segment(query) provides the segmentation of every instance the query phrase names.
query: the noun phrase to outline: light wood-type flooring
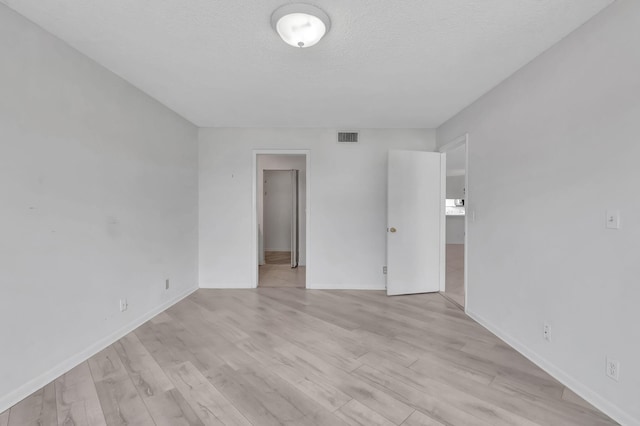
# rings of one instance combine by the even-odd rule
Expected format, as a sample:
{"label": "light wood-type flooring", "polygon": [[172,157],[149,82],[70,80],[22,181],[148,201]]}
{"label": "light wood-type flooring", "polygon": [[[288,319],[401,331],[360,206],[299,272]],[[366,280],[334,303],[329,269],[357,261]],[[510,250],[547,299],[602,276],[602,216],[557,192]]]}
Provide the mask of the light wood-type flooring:
{"label": "light wood-type flooring", "polygon": [[291,251],[265,251],[265,264],[284,264],[291,265]]}
{"label": "light wood-type flooring", "polygon": [[300,266],[296,268],[291,268],[289,264],[267,264],[259,266],[259,270],[258,287],[263,288],[305,288],[306,284],[306,270],[305,266]]}
{"label": "light wood-type flooring", "polygon": [[259,270],[258,287],[263,288],[306,288],[306,270],[304,266],[300,266],[296,268],[291,268],[291,251],[265,251],[265,264],[259,266]]}
{"label": "light wood-type flooring", "polygon": [[463,308],[465,303],[464,284],[464,244],[446,244],[446,271],[445,296],[461,306]]}
{"label": "light wood-type flooring", "polygon": [[207,290],[201,289],[0,415],[0,426],[45,425],[301,425],[402,425],[406,426],[429,425],[608,425],[614,423],[473,321],[440,294],[389,297],[379,291],[323,291],[271,288],[251,290]]}

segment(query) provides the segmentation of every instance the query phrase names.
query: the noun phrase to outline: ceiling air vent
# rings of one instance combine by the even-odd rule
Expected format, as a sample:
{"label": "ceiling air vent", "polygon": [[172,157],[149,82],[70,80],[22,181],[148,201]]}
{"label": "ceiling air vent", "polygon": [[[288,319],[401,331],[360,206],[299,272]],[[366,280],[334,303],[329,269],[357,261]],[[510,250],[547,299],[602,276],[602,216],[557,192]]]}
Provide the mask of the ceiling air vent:
{"label": "ceiling air vent", "polygon": [[338,143],[357,143],[358,141],[358,132],[338,132],[337,137],[338,139]]}

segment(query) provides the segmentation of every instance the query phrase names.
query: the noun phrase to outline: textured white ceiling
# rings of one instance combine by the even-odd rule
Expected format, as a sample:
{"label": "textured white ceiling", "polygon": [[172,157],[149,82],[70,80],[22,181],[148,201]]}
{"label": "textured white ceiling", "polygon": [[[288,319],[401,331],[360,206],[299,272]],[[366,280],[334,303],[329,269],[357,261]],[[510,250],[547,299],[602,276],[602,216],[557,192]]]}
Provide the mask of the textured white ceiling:
{"label": "textured white ceiling", "polygon": [[0,0],[199,126],[278,127],[337,127],[353,129],[374,127],[429,128],[438,126],[611,3],[613,0],[318,0],[311,1],[327,12],[332,20],[332,29],[317,46],[298,50],[283,43],[270,26],[270,15],[284,0]]}

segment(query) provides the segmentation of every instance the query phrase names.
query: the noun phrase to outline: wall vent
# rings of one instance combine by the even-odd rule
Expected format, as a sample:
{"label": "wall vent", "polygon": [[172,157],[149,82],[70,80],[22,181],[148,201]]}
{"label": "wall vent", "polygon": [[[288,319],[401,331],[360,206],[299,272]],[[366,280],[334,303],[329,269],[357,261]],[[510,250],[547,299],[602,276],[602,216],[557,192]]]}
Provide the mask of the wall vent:
{"label": "wall vent", "polygon": [[339,131],[337,135],[338,144],[339,143],[358,143],[358,136],[359,136],[358,132],[347,132]]}

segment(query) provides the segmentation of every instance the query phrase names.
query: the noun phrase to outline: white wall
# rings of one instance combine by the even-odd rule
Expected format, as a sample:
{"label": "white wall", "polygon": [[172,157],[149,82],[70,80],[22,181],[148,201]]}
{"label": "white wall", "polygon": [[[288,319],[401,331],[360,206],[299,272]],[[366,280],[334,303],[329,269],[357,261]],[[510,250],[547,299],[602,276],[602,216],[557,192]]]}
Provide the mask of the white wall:
{"label": "white wall", "polygon": [[446,198],[451,199],[465,199],[465,179],[466,179],[464,175],[460,175],[456,176],[446,176]]}
{"label": "white wall", "polygon": [[[0,343],[0,412],[103,347],[139,321],[197,286],[197,129],[138,90],[0,4],[0,200]],[[128,297],[129,311],[119,313],[119,298]],[[171,290],[164,291],[165,278],[171,279]]]}
{"label": "white wall", "polygon": [[464,216],[446,216],[446,244],[464,244],[465,230],[465,225]]}
{"label": "white wall", "polygon": [[[438,144],[443,144],[469,131],[469,209],[476,211],[476,219],[468,228],[468,312],[568,385],[624,424],[640,424],[640,336],[638,302],[640,298],[638,250],[640,239],[640,201],[638,197],[640,146],[640,1],[620,0],[438,129]],[[605,356],[610,356],[621,361],[619,384],[605,376]],[[621,230],[605,229],[605,209],[620,209],[622,216]],[[544,341],[542,331],[545,320],[552,326],[552,343]]]}
{"label": "white wall", "polygon": [[[465,223],[464,216],[446,216],[446,244],[464,244]],[[446,176],[446,198],[451,199],[465,199],[465,177],[463,174],[458,176]]]}
{"label": "white wall", "polygon": [[307,288],[384,288],[385,280],[382,270],[386,256],[386,195],[387,153],[390,148],[434,151],[435,147],[435,133],[430,130],[361,130],[361,143],[347,146],[336,143],[336,129],[218,129],[200,129],[199,143],[200,155],[200,287],[225,287],[244,288],[251,287],[255,256],[252,252],[252,149],[310,149],[310,165],[307,176],[310,181],[310,217],[307,229],[309,243],[307,255]]}
{"label": "white wall", "polygon": [[263,176],[264,185],[263,190],[263,230],[265,250],[270,251],[291,251],[291,231],[293,216],[292,212],[293,192],[293,185],[290,171],[280,170],[265,170]]}
{"label": "white wall", "polygon": [[[257,207],[258,211],[257,215],[259,231],[265,228],[263,224],[263,197],[264,191],[263,184],[264,180],[263,176],[264,170],[299,170],[299,195],[298,199],[299,209],[299,265],[306,265],[306,157],[303,155],[278,155],[270,154],[257,156],[257,166],[258,170],[257,179]],[[264,264],[264,247],[260,243],[259,254],[260,264]]]}

